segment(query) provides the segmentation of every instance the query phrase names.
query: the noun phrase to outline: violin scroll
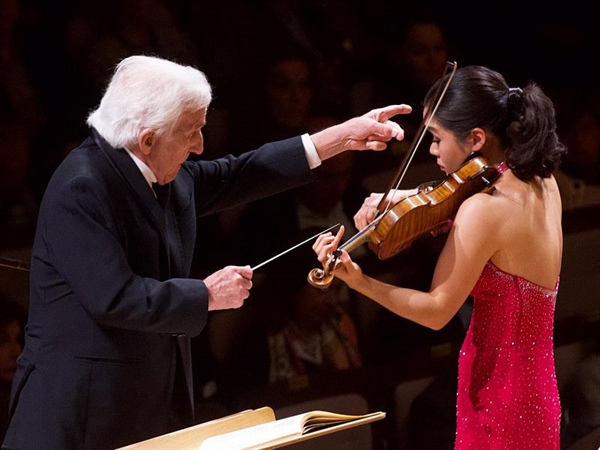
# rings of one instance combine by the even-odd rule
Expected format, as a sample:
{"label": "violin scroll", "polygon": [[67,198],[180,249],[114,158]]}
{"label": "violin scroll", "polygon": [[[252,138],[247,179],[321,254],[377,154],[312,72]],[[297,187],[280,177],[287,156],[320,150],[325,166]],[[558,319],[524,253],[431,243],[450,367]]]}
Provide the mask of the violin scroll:
{"label": "violin scroll", "polygon": [[314,287],[324,290],[328,289],[332,282],[334,277],[333,273],[335,269],[339,262],[339,257],[341,253],[340,249],[335,250],[327,264],[324,264],[324,269],[318,268],[312,269],[307,276],[307,281]]}
{"label": "violin scroll", "polygon": [[326,273],[325,269],[315,268],[308,273],[307,278],[308,282],[314,287],[323,290],[329,289],[334,277],[333,272]]}

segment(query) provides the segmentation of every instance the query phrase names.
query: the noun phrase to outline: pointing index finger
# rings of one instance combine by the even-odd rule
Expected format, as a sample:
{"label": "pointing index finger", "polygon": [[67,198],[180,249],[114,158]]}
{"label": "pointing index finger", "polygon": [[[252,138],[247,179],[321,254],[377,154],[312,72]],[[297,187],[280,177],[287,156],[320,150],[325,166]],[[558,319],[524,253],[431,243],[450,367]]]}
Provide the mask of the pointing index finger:
{"label": "pointing index finger", "polygon": [[412,106],[405,104],[398,105],[390,105],[376,110],[376,119],[381,122],[384,122],[397,115],[402,114],[407,114],[412,112]]}

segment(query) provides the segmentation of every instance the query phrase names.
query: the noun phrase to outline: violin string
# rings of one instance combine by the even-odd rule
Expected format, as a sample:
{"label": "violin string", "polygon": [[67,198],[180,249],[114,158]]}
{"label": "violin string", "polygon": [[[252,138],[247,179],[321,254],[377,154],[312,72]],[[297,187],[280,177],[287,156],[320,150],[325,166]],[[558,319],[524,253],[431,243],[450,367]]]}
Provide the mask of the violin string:
{"label": "violin string", "polygon": [[339,246],[339,250],[343,250],[350,246],[356,241],[362,237],[378,224],[382,217],[383,216],[379,216],[375,218],[375,219],[362,229],[358,231],[358,232],[341,245]]}

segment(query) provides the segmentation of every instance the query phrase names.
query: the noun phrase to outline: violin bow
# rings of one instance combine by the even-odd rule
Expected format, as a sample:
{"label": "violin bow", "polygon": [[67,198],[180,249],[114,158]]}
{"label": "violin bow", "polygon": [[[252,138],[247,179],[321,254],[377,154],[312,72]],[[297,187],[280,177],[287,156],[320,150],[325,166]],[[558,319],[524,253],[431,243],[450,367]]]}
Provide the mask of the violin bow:
{"label": "violin bow", "polygon": [[[420,124],[408,150],[401,163],[397,174],[377,206],[377,214],[381,215],[387,212],[391,207],[391,201],[384,202],[389,198],[391,192],[398,189],[419,146],[426,132],[431,120],[438,108],[452,80],[457,69],[457,63],[448,61],[446,64],[444,71],[440,79],[443,79],[450,70],[450,75],[444,84],[439,83],[434,96],[436,100],[433,109],[428,112]],[[386,202],[386,206],[382,211],[381,206]]]}
{"label": "violin bow", "polygon": [[[398,189],[422,139],[427,129],[434,114],[437,110],[452,80],[457,68],[457,62],[447,62],[445,69],[440,79],[443,80],[451,69],[450,75],[445,83],[440,83],[437,87],[434,97],[435,101],[434,106],[431,111],[427,112],[418,129],[411,143],[409,151],[405,155],[395,178],[386,192],[382,197],[377,206],[377,213],[373,221],[333,252],[329,260],[322,268],[312,269],[309,273],[307,277],[310,284],[315,287],[323,290],[327,289],[333,278],[333,273],[339,260],[342,249],[348,250],[364,242],[364,238],[369,230],[377,223],[392,206],[392,201],[386,201],[390,196],[391,190]],[[382,205],[386,202],[386,206],[382,211]]]}

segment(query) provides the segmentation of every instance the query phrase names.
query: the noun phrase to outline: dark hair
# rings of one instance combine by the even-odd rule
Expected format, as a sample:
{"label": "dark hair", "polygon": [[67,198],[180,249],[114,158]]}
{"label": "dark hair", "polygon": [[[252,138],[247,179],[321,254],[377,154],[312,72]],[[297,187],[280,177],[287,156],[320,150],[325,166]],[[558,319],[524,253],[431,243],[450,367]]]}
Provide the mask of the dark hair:
{"label": "dark hair", "polygon": [[[501,74],[488,68],[480,66],[465,66],[457,70],[435,113],[436,120],[445,128],[452,132],[460,139],[466,138],[472,129],[478,127],[482,128],[498,137],[505,150],[505,158],[508,166],[520,180],[529,181],[536,176],[549,177],[567,149],[560,141],[556,132],[555,108],[552,102],[535,82],[530,82],[523,88],[510,88]],[[448,74],[430,89],[425,98],[424,105],[427,110],[431,110],[435,103],[434,95],[440,83],[445,83],[450,75]]]}

